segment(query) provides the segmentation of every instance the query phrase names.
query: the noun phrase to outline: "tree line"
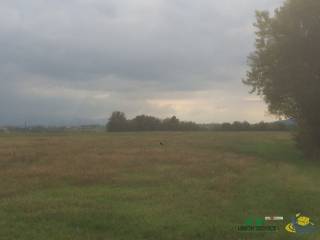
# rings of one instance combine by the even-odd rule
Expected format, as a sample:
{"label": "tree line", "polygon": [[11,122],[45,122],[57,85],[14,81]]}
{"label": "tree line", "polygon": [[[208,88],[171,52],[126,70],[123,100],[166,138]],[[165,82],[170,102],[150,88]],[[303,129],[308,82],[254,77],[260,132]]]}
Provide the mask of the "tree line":
{"label": "tree line", "polygon": [[137,116],[131,120],[127,119],[125,113],[117,111],[113,112],[107,124],[107,131],[113,132],[130,131],[193,131],[200,130],[200,126],[193,122],[180,121],[177,117],[173,116],[169,118],[161,119],[151,116],[145,115],[141,115]]}
{"label": "tree line", "polygon": [[219,124],[215,123],[211,124],[204,124],[201,126],[205,129],[203,130],[222,131],[288,131],[296,129],[294,124],[286,124],[282,122],[261,122],[252,124],[246,121],[242,122],[236,121],[232,123],[227,122]]}
{"label": "tree line", "polygon": [[281,122],[277,122],[269,123],[262,122],[254,124],[251,124],[247,122],[242,122],[236,121],[232,123],[210,124],[198,124],[194,122],[188,121],[180,121],[176,116],[168,117],[170,118],[161,119],[151,116],[145,115],[141,115],[137,116],[131,120],[127,119],[125,113],[117,111],[112,113],[106,126],[108,132],[114,132],[137,131],[283,131],[290,130],[295,127],[292,125],[287,125]]}

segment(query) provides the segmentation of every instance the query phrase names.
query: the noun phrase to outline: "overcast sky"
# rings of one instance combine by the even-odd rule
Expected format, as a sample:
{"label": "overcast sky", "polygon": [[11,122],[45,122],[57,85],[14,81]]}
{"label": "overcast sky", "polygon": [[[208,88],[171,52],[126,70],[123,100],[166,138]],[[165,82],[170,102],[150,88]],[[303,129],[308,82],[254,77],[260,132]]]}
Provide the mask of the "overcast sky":
{"label": "overcast sky", "polygon": [[129,118],[139,114],[148,114],[160,117],[175,115],[180,119],[201,122],[216,122],[246,120],[252,122],[273,120],[261,98],[248,94],[249,88],[241,83],[246,71],[246,57],[253,50],[254,34],[254,10],[271,10],[281,5],[282,0],[110,0],[0,0],[0,125],[13,124],[22,124],[26,121],[31,124],[46,124],[53,125],[104,122],[113,110],[124,111]]}

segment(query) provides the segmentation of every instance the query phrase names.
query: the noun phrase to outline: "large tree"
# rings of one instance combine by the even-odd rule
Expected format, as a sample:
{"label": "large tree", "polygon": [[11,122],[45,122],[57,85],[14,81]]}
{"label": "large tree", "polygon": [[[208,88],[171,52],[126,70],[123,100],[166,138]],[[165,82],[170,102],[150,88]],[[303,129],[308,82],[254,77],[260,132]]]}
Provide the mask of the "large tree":
{"label": "large tree", "polygon": [[116,111],[112,113],[111,117],[110,117],[106,127],[107,127],[107,130],[111,132],[124,131],[128,131],[128,122],[124,113],[122,112]]}
{"label": "large tree", "polygon": [[161,130],[161,123],[160,119],[157,118],[152,116],[142,115],[137,116],[131,120],[132,130],[137,131],[154,131]]}
{"label": "large tree", "polygon": [[267,11],[257,12],[255,27],[257,28],[256,35],[255,51],[249,57],[249,62],[250,69],[247,73],[247,77],[244,81],[245,84],[252,86],[252,91],[264,97],[265,100],[269,107],[270,112],[277,115],[295,119],[298,124],[298,131],[297,140],[301,147],[308,153],[314,154],[319,153],[320,145],[320,32],[320,0],[287,0],[281,8],[277,9],[272,17]]}

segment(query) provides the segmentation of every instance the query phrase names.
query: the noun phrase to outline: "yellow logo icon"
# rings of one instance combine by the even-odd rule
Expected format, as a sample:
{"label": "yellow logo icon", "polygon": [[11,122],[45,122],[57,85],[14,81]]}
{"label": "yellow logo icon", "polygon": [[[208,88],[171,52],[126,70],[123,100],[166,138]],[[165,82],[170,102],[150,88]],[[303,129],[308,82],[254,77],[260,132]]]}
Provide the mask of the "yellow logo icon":
{"label": "yellow logo icon", "polygon": [[292,222],[286,225],[285,230],[291,233],[299,233],[301,234],[314,232],[315,230],[315,224],[311,222],[309,217],[301,215],[301,213],[298,213],[293,219],[292,217]]}

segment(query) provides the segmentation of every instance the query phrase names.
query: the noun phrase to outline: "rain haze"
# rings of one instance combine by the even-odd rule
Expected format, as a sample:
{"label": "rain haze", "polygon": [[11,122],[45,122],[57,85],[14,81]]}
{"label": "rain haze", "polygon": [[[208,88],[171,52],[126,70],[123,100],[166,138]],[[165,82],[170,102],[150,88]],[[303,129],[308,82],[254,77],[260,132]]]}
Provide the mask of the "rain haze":
{"label": "rain haze", "polygon": [[254,10],[271,10],[281,5],[281,0],[202,0],[198,1],[184,0],[89,0],[52,1],[38,0],[25,1],[11,0],[2,0],[0,4],[0,125],[13,124],[20,125],[27,121],[32,124],[57,125],[87,123],[104,123],[112,111],[117,110],[125,112],[129,118],[141,114],[147,114],[162,118],[174,115],[181,119],[202,123],[206,122],[241,121],[246,120],[250,122],[271,121],[276,119],[267,112],[267,107],[260,98],[249,94],[250,89],[242,84],[241,80],[246,74],[246,57],[254,48]]}

